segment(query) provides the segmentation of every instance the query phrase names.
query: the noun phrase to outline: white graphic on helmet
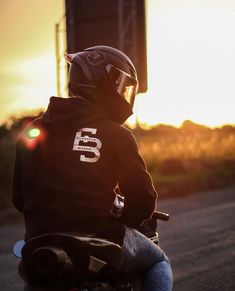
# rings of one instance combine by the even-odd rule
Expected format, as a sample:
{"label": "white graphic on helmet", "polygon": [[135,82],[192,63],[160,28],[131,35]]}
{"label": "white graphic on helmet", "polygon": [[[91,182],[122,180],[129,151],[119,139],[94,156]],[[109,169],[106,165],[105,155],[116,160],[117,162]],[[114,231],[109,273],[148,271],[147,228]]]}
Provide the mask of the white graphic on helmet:
{"label": "white graphic on helmet", "polygon": [[[93,154],[80,154],[80,161],[85,162],[93,163],[98,161],[100,157],[100,151],[102,144],[99,138],[91,137],[86,133],[92,133],[90,134],[95,135],[97,131],[97,129],[93,128],[83,128],[78,130],[75,137],[73,147],[73,151],[87,152]],[[82,143],[80,142],[85,143],[89,142],[95,144],[93,145],[86,146],[80,144]]]}

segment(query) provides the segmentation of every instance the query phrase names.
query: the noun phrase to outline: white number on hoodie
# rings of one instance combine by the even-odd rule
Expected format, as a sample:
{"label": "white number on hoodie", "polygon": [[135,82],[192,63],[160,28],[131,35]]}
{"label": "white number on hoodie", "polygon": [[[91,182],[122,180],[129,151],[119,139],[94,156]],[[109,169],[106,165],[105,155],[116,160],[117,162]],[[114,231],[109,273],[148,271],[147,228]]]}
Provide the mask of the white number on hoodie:
{"label": "white number on hoodie", "polygon": [[[73,151],[77,151],[93,153],[94,157],[88,157],[84,154],[80,154],[80,161],[85,162],[93,163],[98,161],[100,157],[100,150],[102,145],[101,140],[95,137],[91,137],[89,134],[95,135],[97,131],[97,129],[93,128],[83,128],[78,130],[75,137],[73,147]],[[85,143],[90,142],[91,142],[95,145],[93,146],[88,146],[80,145],[81,142]]]}

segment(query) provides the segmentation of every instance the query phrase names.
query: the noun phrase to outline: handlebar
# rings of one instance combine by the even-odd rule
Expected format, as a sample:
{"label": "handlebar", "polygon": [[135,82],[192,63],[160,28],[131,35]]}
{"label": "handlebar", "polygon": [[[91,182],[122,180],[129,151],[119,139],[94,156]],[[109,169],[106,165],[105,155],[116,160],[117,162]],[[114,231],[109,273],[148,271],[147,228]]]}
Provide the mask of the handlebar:
{"label": "handlebar", "polygon": [[152,218],[159,220],[166,221],[168,221],[170,219],[170,215],[166,213],[158,211],[154,211]]}

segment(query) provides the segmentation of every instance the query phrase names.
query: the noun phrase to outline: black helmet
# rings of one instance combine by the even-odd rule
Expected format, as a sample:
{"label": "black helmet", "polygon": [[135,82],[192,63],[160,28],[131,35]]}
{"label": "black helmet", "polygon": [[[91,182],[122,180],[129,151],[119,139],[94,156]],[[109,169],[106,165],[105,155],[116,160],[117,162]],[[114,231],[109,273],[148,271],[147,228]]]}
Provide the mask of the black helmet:
{"label": "black helmet", "polygon": [[109,118],[119,123],[123,123],[133,112],[132,111],[136,94],[138,89],[138,80],[136,70],[131,60],[122,52],[114,48],[107,46],[94,46],[77,53],[71,54],[66,54],[65,57],[70,64],[69,75],[69,82],[68,84],[70,96],[81,96],[92,102],[103,106],[107,111]]}

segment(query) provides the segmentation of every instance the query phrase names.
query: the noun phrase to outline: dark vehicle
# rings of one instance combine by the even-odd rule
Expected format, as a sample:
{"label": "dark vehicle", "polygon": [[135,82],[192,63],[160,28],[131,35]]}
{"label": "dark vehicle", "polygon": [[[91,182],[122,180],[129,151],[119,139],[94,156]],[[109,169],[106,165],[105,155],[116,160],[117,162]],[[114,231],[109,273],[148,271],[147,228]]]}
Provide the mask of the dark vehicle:
{"label": "dark vehicle", "polygon": [[[19,266],[19,273],[29,287],[24,290],[35,291],[111,291],[117,290],[128,291],[133,291],[142,290],[141,285],[141,279],[126,277],[117,271],[122,261],[122,250],[120,246],[102,238],[98,238],[93,235],[75,235],[63,233],[50,233],[33,238],[24,243],[24,241],[20,241],[16,243],[13,249],[13,253],[21,259]],[[141,227],[140,231],[150,238],[154,243],[159,244],[158,232],[156,232],[157,226],[157,220],[169,220],[169,214],[156,211],[152,217],[152,219],[148,221]]]}

